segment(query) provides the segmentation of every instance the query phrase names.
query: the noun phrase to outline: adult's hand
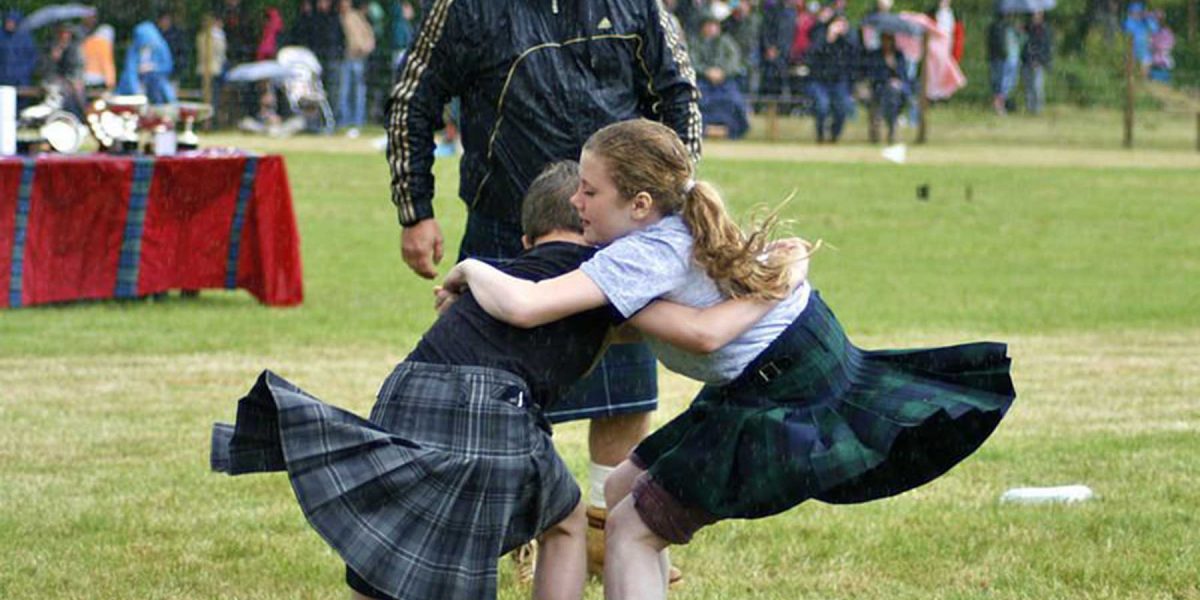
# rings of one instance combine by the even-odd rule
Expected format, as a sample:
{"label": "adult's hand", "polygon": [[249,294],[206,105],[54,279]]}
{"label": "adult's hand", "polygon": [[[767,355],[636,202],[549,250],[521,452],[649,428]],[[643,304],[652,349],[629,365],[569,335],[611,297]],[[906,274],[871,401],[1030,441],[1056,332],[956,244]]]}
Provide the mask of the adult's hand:
{"label": "adult's hand", "polygon": [[436,265],[441,261],[443,255],[443,237],[438,222],[433,218],[428,218],[402,229],[401,246],[403,259],[413,272],[427,279],[434,279],[437,275]]}

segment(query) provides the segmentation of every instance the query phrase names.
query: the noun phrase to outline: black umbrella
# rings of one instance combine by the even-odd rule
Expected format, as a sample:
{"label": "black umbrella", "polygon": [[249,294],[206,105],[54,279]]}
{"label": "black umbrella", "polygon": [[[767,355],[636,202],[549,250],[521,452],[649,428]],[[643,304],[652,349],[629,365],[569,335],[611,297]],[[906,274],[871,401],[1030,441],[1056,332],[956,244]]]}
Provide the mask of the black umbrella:
{"label": "black umbrella", "polygon": [[924,33],[924,29],[921,25],[909,21],[894,13],[874,13],[867,16],[862,20],[861,25],[870,27],[881,34],[906,35],[914,37],[921,37]]}

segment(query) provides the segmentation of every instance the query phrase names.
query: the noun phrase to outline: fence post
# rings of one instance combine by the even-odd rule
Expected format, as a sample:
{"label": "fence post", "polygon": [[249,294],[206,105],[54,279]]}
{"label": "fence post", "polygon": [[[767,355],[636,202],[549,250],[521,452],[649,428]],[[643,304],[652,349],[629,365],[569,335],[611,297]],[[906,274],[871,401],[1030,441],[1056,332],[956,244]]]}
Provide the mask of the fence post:
{"label": "fence post", "polygon": [[918,94],[918,99],[920,118],[918,128],[917,144],[925,144],[927,140],[927,134],[929,106],[928,91],[930,73],[929,64],[929,42],[930,36],[928,31],[925,31],[923,38],[923,50],[920,88]]}
{"label": "fence post", "polygon": [[768,133],[768,140],[773,142],[778,140],[779,136],[778,107],[778,103],[776,99],[771,99],[766,102]]}
{"label": "fence post", "polygon": [[1123,147],[1128,148],[1133,148],[1134,102],[1134,68],[1133,41],[1132,36],[1125,36],[1126,44],[1125,83],[1124,130]]}
{"label": "fence post", "polygon": [[1200,111],[1197,111],[1196,116],[1196,147],[1198,152],[1200,152]]}
{"label": "fence post", "polygon": [[1197,28],[1197,4],[1200,3],[1200,0],[1187,0],[1187,8],[1188,20],[1187,29],[1187,41],[1191,42],[1195,41]]}

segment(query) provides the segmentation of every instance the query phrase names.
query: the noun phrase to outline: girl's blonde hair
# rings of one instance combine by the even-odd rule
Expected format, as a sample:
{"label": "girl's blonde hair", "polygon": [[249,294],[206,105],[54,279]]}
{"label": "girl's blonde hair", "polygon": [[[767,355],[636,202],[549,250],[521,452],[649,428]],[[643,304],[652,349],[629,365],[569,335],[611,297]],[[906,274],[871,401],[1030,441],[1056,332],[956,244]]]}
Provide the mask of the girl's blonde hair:
{"label": "girl's blonde hair", "polygon": [[707,182],[695,180],[693,164],[685,147],[674,131],[665,125],[644,119],[635,119],[609,125],[592,135],[584,146],[585,150],[603,160],[622,198],[628,201],[642,191],[648,194],[662,215],[680,213],[694,239],[692,257],[725,295],[735,298],[748,297],[773,300],[786,297],[790,291],[789,278],[793,254],[767,251],[771,232],[777,221],[776,214],[767,215],[747,236],[728,213],[717,190]]}

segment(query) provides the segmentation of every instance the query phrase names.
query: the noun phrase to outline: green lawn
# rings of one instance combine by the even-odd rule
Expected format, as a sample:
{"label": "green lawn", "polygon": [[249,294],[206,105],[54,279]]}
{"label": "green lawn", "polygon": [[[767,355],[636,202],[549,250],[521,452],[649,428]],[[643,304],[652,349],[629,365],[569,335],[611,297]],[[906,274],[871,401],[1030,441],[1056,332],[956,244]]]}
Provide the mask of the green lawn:
{"label": "green lawn", "polygon": [[[793,231],[832,245],[815,258],[811,277],[858,344],[870,347],[932,345],[987,338],[1009,341],[1019,399],[997,434],[977,455],[932,485],[894,499],[849,508],[809,504],[767,521],[722,523],[673,554],[688,576],[679,598],[1200,598],[1200,487],[1200,193],[1200,174],[1187,168],[1022,166],[798,162],[709,158],[700,175],[717,183],[740,215],[799,191],[785,210]],[[0,598],[342,598],[341,563],[305,523],[281,475],[228,478],[207,472],[209,424],[234,417],[235,401],[262,368],[272,368],[330,402],[366,413],[379,383],[433,319],[429,286],[402,267],[385,163],[377,153],[310,149],[286,153],[302,238],[307,299],[299,309],[264,309],[243,292],[206,292],[197,300],[71,305],[0,312]],[[1016,507],[996,503],[1009,486],[1088,483],[1101,499],[1082,506]],[[438,162],[439,206],[451,265],[464,214],[454,198],[456,163]],[[576,473],[585,473],[584,426],[560,427],[555,438]],[[659,423],[682,410],[696,385],[665,375]],[[527,596],[504,563],[502,598]],[[931,188],[929,201],[916,200],[917,185]],[[592,583],[587,597],[600,598],[600,585]]]}

